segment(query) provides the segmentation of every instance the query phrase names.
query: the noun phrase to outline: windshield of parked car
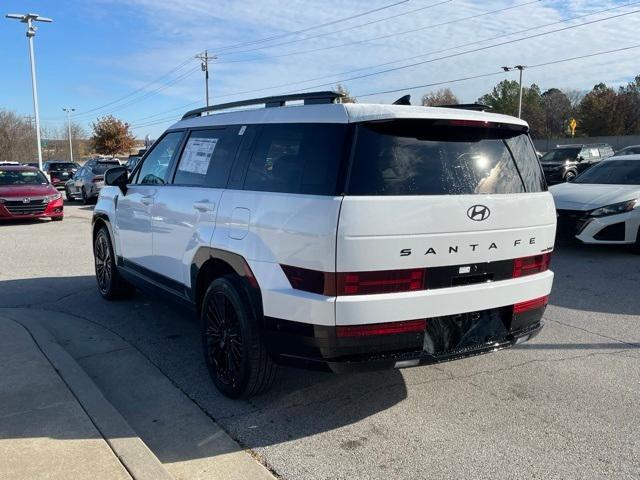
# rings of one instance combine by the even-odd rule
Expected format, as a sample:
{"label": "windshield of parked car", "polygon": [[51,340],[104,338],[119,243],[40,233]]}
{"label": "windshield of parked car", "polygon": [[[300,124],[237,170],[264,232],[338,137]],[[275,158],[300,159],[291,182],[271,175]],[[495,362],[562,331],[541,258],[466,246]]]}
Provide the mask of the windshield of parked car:
{"label": "windshield of parked car", "polygon": [[599,163],[590,168],[576,178],[573,183],[588,184],[605,184],[628,185],[640,185],[640,161],[636,160],[607,160]]}
{"label": "windshield of parked car", "polygon": [[451,124],[437,121],[415,120],[396,120],[388,122],[375,122],[359,125],[348,189],[349,195],[454,195],[534,192],[547,190],[537,156],[528,135],[520,129],[500,128]]}
{"label": "windshield of parked car", "polygon": [[616,156],[629,155],[636,154],[640,154],[640,146],[636,147],[627,147],[619,151],[615,154]]}
{"label": "windshield of parked car", "polygon": [[41,172],[33,170],[4,170],[0,169],[0,186],[11,186],[34,185],[46,185],[48,181]]}
{"label": "windshield of parked car", "polygon": [[63,171],[72,169],[76,168],[74,164],[75,163],[68,162],[70,163],[54,163],[50,165],[50,170],[53,171]]}
{"label": "windshield of parked car", "polygon": [[560,149],[551,150],[541,157],[541,162],[563,162],[568,159],[575,160],[579,154],[582,148],[562,148]]}

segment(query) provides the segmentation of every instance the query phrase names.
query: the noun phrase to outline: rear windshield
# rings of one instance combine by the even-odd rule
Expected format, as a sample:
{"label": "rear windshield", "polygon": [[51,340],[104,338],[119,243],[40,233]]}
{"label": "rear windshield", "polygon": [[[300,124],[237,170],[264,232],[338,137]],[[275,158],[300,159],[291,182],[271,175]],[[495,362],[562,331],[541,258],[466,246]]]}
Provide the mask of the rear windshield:
{"label": "rear windshield", "polygon": [[92,167],[91,170],[94,174],[104,174],[108,169],[113,168],[117,165],[115,164],[105,164],[101,163]]}
{"label": "rear windshield", "polygon": [[547,190],[536,153],[526,133],[516,130],[445,124],[439,121],[409,120],[397,120],[389,122],[374,122],[362,124],[358,128],[355,152],[347,192],[352,195],[453,195],[537,192]]}
{"label": "rear windshield", "polygon": [[48,182],[44,175],[38,171],[34,170],[4,170],[0,169],[0,186],[10,186],[33,185],[46,185]]}
{"label": "rear windshield", "polygon": [[576,178],[573,183],[592,184],[638,185],[640,185],[640,160],[606,160],[599,163],[590,168]]}

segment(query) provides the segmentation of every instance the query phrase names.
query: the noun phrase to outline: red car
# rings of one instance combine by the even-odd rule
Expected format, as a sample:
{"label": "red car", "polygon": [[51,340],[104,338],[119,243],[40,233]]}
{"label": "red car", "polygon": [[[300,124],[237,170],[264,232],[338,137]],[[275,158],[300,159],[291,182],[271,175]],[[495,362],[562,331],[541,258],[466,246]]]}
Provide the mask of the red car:
{"label": "red car", "polygon": [[49,217],[57,222],[63,220],[63,197],[47,179],[42,172],[35,168],[23,166],[0,166],[0,220],[35,218],[42,217]]}

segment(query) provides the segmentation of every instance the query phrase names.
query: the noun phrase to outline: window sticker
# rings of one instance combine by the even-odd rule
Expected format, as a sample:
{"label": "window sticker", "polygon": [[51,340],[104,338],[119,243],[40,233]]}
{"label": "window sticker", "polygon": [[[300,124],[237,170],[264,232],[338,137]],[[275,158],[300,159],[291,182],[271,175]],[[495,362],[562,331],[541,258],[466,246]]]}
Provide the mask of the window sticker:
{"label": "window sticker", "polygon": [[212,157],[218,141],[218,138],[202,138],[192,137],[187,141],[178,170],[185,172],[193,173],[202,175],[206,175]]}

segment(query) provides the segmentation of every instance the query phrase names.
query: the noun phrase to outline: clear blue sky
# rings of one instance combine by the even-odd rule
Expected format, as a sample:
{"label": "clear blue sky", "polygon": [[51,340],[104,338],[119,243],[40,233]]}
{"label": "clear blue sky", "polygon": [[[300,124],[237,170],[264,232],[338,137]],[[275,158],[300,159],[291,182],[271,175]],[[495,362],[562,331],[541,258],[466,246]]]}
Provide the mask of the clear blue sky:
{"label": "clear blue sky", "polygon": [[[134,0],[54,1],[4,0],[1,14],[33,12],[54,18],[53,24],[40,24],[36,39],[36,58],[43,125],[57,128],[63,124],[62,106],[76,107],[79,122],[88,129],[91,120],[108,113],[131,123],[137,136],[156,136],[185,110],[204,104],[202,73],[193,55],[206,48],[220,55],[212,66],[212,91],[213,103],[300,90],[342,80],[355,96],[494,72],[504,65],[523,63],[529,65],[639,44],[640,12],[544,36],[359,79],[353,77],[473,49],[573,25],[640,10],[640,2],[584,0],[486,0],[350,0],[291,0],[286,3],[274,0],[186,0],[176,1]],[[589,89],[600,80],[617,86],[640,74],[637,49],[526,71],[525,84],[535,82],[543,88]],[[25,25],[2,18],[0,22],[0,50],[4,64],[0,78],[0,107],[24,115],[33,114]],[[472,102],[503,78],[517,78],[507,73],[448,85],[463,101]],[[389,102],[405,93],[412,93],[415,103],[421,94],[438,87],[427,87],[365,97],[359,100]],[[515,8],[469,20],[463,18],[523,4]],[[157,78],[183,62],[187,63],[164,78]],[[592,15],[565,23],[550,24],[586,14]],[[291,33],[326,23],[330,25],[291,35]],[[249,44],[253,40],[276,36],[268,42]],[[615,6],[623,8],[600,13],[594,13]],[[311,80],[291,86],[280,85]],[[455,46],[447,52],[432,53]],[[356,18],[331,23],[352,16]]]}

